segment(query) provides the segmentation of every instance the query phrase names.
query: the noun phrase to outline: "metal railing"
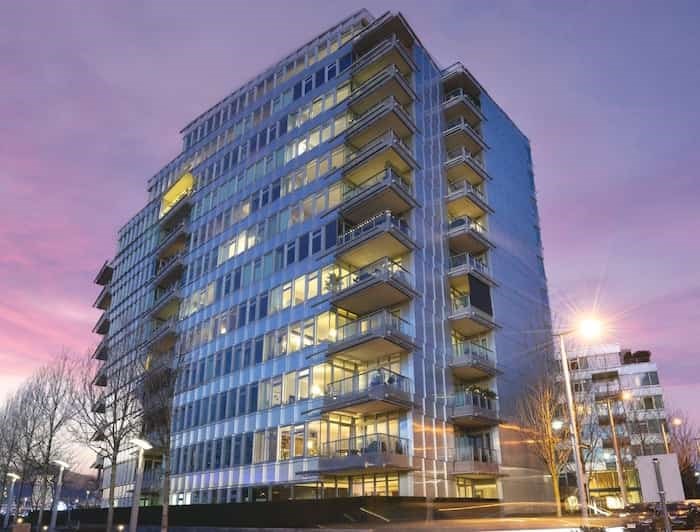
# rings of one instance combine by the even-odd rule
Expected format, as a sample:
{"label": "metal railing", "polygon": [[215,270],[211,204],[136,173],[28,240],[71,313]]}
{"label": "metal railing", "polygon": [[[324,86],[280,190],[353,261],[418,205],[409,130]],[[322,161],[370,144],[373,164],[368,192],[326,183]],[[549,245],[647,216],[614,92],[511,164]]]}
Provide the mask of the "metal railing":
{"label": "metal railing", "polygon": [[483,162],[473,155],[464,147],[460,147],[447,151],[447,160],[449,160],[461,157],[466,160],[473,161],[479,168],[484,169],[484,166]]}
{"label": "metal railing", "polygon": [[396,35],[392,35],[382,41],[371,48],[366,52],[359,56],[352,66],[351,71],[353,74],[360,70],[372,62],[378,57],[382,55],[386,49],[396,46],[402,53],[410,64],[412,69],[415,70],[415,65],[410,55]]}
{"label": "metal railing", "polygon": [[325,443],[321,447],[320,452],[320,456],[328,458],[355,456],[360,456],[368,454],[384,453],[388,453],[400,455],[408,455],[409,446],[408,439],[381,433],[370,434],[341,439]]}
{"label": "metal railing", "polygon": [[368,219],[360,223],[339,235],[337,244],[340,246],[359,239],[367,233],[379,228],[387,230],[391,228],[395,228],[408,235],[409,229],[407,222],[399,217],[394,216],[391,212],[387,210]]}
{"label": "metal railing", "polygon": [[411,184],[403,177],[396,172],[393,168],[389,167],[371,176],[358,184],[343,181],[343,188],[342,192],[343,200],[348,200],[363,192],[376,184],[385,182],[391,184],[395,184],[410,194],[412,189]]}
{"label": "metal railing", "polygon": [[380,144],[395,144],[410,152],[412,151],[405,142],[392,130],[390,130],[380,135],[366,144],[360,150],[355,150],[347,149],[346,156],[345,164],[352,162],[354,159],[359,158],[370,152],[374,151]]}
{"label": "metal railing", "polygon": [[485,201],[486,199],[484,192],[477,187],[466,181],[461,181],[457,183],[448,182],[448,195],[459,193],[467,194],[471,193],[475,195],[481,199]]}
{"label": "metal railing", "polygon": [[163,260],[159,261],[155,276],[158,276],[170,266],[170,265],[183,258],[185,254],[184,252],[181,252]]}
{"label": "metal railing", "polygon": [[459,117],[459,118],[452,120],[446,124],[445,132],[453,128],[458,127],[469,131],[473,133],[477,138],[481,139],[482,137],[481,133],[470,125],[463,117]]}
{"label": "metal railing", "polygon": [[411,393],[412,384],[410,379],[400,374],[385,368],[379,368],[370,370],[336,381],[329,383],[326,387],[326,396],[335,398],[354,395],[366,392],[376,387],[387,387],[399,392],[409,394]]}
{"label": "metal railing", "polygon": [[454,255],[451,255],[449,259],[449,269],[451,270],[459,268],[463,266],[467,266],[472,269],[486,275],[490,275],[490,271],[488,265],[484,259],[476,257],[467,252]]}
{"label": "metal railing", "polygon": [[181,289],[181,283],[176,283],[157,293],[153,306],[155,308],[161,305],[164,300],[168,299],[172,295],[177,292]]}
{"label": "metal railing", "polygon": [[393,76],[400,76],[404,81],[408,82],[403,76],[398,68],[393,63],[369,78],[361,84],[353,88],[351,99],[357,96],[357,95],[366,91],[366,89],[379,82],[383,78],[389,78]]}
{"label": "metal railing", "polygon": [[385,257],[374,262],[357,270],[342,276],[332,282],[330,288],[333,293],[338,293],[357,285],[364,283],[372,279],[388,280],[390,278],[397,278],[408,284],[410,277],[410,273],[397,262]]}
{"label": "metal railing", "polygon": [[478,233],[482,234],[486,234],[486,228],[479,222],[473,219],[468,216],[462,216],[460,217],[456,217],[451,219],[448,224],[448,231],[450,231],[463,228],[467,228]]}
{"label": "metal railing", "polygon": [[479,447],[474,446],[463,438],[458,437],[456,440],[456,446],[454,449],[450,449],[449,454],[450,458],[456,461],[477,462],[491,464],[499,464],[500,462],[498,452],[494,449]]}
{"label": "metal railing", "polygon": [[480,393],[468,390],[459,390],[454,393],[453,400],[453,407],[460,407],[471,406],[479,409],[496,413],[498,402],[496,398],[492,398]]}
{"label": "metal railing", "polygon": [[445,103],[455,99],[464,97],[466,99],[475,107],[479,110],[481,110],[480,103],[472,96],[466,93],[463,89],[459,88],[451,91],[445,95],[444,101]]}
{"label": "metal railing", "polygon": [[336,336],[334,342],[341,342],[355,337],[359,337],[374,332],[381,332],[387,329],[392,329],[409,336],[412,334],[412,325],[407,321],[393,314],[386,310],[381,310],[355,320],[347,323],[336,330]]}
{"label": "metal railing", "polygon": [[167,320],[163,322],[158,322],[154,324],[151,330],[151,338],[154,339],[167,329],[176,327],[177,322],[178,320],[174,317],[172,317]]}
{"label": "metal railing", "polygon": [[494,352],[483,346],[474,342],[466,341],[462,342],[459,342],[452,345],[452,361],[459,362],[474,361],[479,363],[493,366],[495,362]]}
{"label": "metal railing", "polygon": [[176,196],[173,200],[167,207],[167,208],[160,213],[160,220],[163,220],[176,206],[180,204],[182,200],[191,195],[192,195],[194,191],[194,187],[191,187],[185,190],[184,190]]}

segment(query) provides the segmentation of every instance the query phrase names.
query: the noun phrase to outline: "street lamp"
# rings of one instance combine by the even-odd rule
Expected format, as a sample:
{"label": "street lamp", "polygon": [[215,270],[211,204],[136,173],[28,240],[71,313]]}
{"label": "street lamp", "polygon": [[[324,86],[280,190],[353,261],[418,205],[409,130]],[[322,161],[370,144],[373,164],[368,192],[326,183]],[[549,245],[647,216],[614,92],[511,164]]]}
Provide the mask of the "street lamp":
{"label": "street lamp", "polygon": [[559,338],[563,374],[565,385],[565,389],[574,445],[574,460],[576,469],[577,485],[581,515],[584,519],[588,519],[588,512],[584,480],[584,470],[580,452],[580,446],[579,435],[576,418],[576,413],[571,383],[571,380],[565,343],[565,337],[576,333],[585,339],[592,340],[600,336],[602,332],[602,324],[599,320],[591,318],[587,318],[580,321],[577,327],[554,334],[554,336]]}
{"label": "street lamp", "polygon": [[[661,426],[661,430],[664,442],[665,450],[666,454],[670,454],[670,450],[668,434],[665,425],[665,421],[662,421]],[[671,418],[671,425],[677,427],[683,424],[683,420],[677,417]]]}
{"label": "street lamp", "polygon": [[7,473],[7,477],[11,478],[11,485],[7,495],[6,502],[6,512],[4,518],[4,522],[3,526],[6,530],[9,525],[9,520],[10,516],[13,497],[14,486],[15,486],[16,481],[21,477],[14,473]]}
{"label": "street lamp", "polygon": [[136,532],[138,519],[140,496],[143,478],[144,460],[144,452],[153,448],[154,446],[144,439],[136,438],[131,440],[131,444],[132,444],[139,448],[135,474],[135,484],[132,499],[132,505],[130,517],[129,532]]}
{"label": "street lamp", "polygon": [[551,425],[553,430],[557,431],[562,429],[564,425],[564,423],[562,420],[556,419],[554,420],[553,420]]}
{"label": "street lamp", "polygon": [[58,503],[60,499],[63,479],[64,470],[68,468],[69,464],[63,461],[54,459],[52,463],[59,466],[59,474],[55,494],[52,503],[52,509],[50,523],[48,532],[54,532],[56,526],[58,507]]}

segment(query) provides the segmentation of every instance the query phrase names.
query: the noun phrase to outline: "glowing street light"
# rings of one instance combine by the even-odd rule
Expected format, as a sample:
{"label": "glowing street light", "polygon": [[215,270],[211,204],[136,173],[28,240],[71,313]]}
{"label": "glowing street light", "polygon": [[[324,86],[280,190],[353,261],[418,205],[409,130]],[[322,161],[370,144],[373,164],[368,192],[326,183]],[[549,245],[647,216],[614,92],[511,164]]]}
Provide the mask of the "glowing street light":
{"label": "glowing street light", "polygon": [[[664,442],[666,454],[670,454],[670,450],[669,439],[667,431],[664,422],[660,422],[661,430]],[[683,420],[677,417],[673,417],[670,421],[670,424],[675,427],[679,427],[683,424]]]}
{"label": "glowing street light", "polygon": [[14,473],[7,473],[7,477],[11,478],[11,485],[7,495],[6,504],[6,510],[4,518],[4,522],[3,526],[6,530],[9,525],[9,520],[13,498],[14,487],[16,482],[20,477],[20,476]]}
{"label": "glowing street light", "polygon": [[49,532],[54,532],[56,525],[57,520],[58,504],[60,500],[63,478],[64,470],[68,468],[69,464],[64,461],[58,460],[53,460],[53,464],[59,466],[59,474],[55,494],[52,503],[51,520],[50,518]]}
{"label": "glowing street light", "polygon": [[574,334],[579,336],[586,340],[591,341],[596,339],[601,336],[603,330],[603,326],[601,321],[592,317],[587,317],[579,322],[575,328],[568,329],[553,335],[559,337],[562,367],[565,385],[565,389],[570,419],[574,450],[574,460],[576,468],[576,474],[579,503],[582,518],[588,519],[588,511],[584,481],[584,470],[580,452],[580,443],[578,429],[576,419],[576,410],[574,402],[568,359],[565,343],[565,337]]}
{"label": "glowing street light", "polygon": [[562,429],[564,425],[564,423],[562,420],[556,419],[554,420],[553,420],[551,425],[553,430],[557,431]]}
{"label": "glowing street light", "polygon": [[138,448],[138,456],[135,473],[135,483],[132,498],[132,503],[129,527],[129,532],[136,532],[138,520],[139,507],[140,497],[143,479],[144,459],[144,452],[153,448],[152,444],[146,440],[141,438],[135,438],[130,441],[130,443]]}

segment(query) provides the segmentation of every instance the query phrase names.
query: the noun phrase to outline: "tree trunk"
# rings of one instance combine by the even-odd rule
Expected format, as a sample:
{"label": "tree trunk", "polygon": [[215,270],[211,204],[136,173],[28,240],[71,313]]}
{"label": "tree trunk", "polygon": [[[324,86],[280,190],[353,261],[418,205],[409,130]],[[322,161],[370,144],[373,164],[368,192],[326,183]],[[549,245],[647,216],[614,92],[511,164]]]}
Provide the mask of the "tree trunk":
{"label": "tree trunk", "polygon": [[559,475],[556,473],[552,475],[553,496],[554,500],[556,509],[557,517],[562,517],[561,500],[560,502],[561,494],[560,496]]}
{"label": "tree trunk", "polygon": [[114,512],[114,496],[116,485],[117,461],[117,454],[115,451],[112,455],[110,465],[110,481],[108,495],[108,507],[106,528],[106,532],[112,532],[113,528]]}
{"label": "tree trunk", "polygon": [[46,500],[46,475],[42,473],[42,478],[40,484],[39,510],[38,516],[37,527],[37,532],[42,532],[43,520],[44,508]]}
{"label": "tree trunk", "polygon": [[163,454],[163,480],[161,492],[162,505],[161,526],[161,532],[167,532],[169,524],[169,506],[170,484],[170,463],[169,456],[170,452],[168,447]]}

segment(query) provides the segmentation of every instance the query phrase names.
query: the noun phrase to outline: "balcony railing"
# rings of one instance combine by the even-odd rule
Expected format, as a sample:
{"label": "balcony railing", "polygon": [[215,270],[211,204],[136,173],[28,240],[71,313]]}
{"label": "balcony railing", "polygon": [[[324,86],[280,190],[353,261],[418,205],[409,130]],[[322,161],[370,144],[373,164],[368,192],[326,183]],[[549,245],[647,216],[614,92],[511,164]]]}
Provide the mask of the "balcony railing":
{"label": "balcony railing", "polygon": [[476,447],[467,443],[462,444],[459,440],[461,439],[457,437],[457,444],[455,448],[450,450],[450,457],[455,461],[478,462],[490,464],[499,464],[500,460],[499,459],[498,452],[494,449]]}
{"label": "balcony railing", "polygon": [[464,129],[470,132],[477,138],[483,141],[481,133],[470,125],[462,116],[460,118],[449,121],[446,126],[445,131],[448,131],[454,128]]}
{"label": "balcony railing", "polygon": [[178,321],[176,317],[172,317],[167,320],[162,322],[158,322],[153,325],[151,331],[151,340],[154,340],[169,330],[175,330]]}
{"label": "balcony railing", "polygon": [[462,217],[457,217],[450,220],[448,226],[448,231],[459,230],[457,229],[467,228],[470,230],[485,236],[486,232],[486,228],[479,222],[473,219],[468,216],[460,216]]}
{"label": "balcony railing", "polygon": [[449,256],[449,270],[455,270],[465,267],[478,272],[486,276],[490,276],[490,270],[485,260],[477,257],[469,253],[465,252]]}
{"label": "balcony railing", "polygon": [[466,341],[464,342],[459,342],[452,345],[452,360],[456,363],[472,361],[484,365],[495,366],[495,359],[493,351],[475,342]]}
{"label": "balcony railing", "polygon": [[343,182],[342,196],[344,201],[348,201],[373,186],[380,183],[394,184],[398,186],[406,192],[410,194],[412,190],[411,183],[401,176],[392,168],[387,168],[371,176],[360,183],[356,184],[348,182]]}
{"label": "balcony railing", "polygon": [[395,144],[399,146],[410,153],[411,151],[410,147],[393,131],[388,131],[368,143],[358,150],[348,149],[346,153],[345,164],[347,165],[357,158],[361,157],[368,153],[373,151],[383,144]]}
{"label": "balcony railing", "polygon": [[445,103],[461,98],[464,98],[470,102],[476,109],[480,111],[481,109],[480,103],[473,97],[460,88],[453,90],[446,94],[444,100]]}
{"label": "balcony railing", "polygon": [[381,333],[389,329],[400,333],[407,336],[411,336],[413,327],[409,322],[400,317],[393,314],[386,310],[381,310],[345,324],[337,329],[334,343],[339,343],[369,334],[374,332]]}
{"label": "balcony railing", "polygon": [[412,392],[412,383],[410,379],[400,374],[384,368],[377,368],[377,369],[366,371],[331,383],[326,386],[326,396],[341,399],[345,397],[366,393],[374,388],[384,388],[398,393],[409,394]]}
{"label": "balcony railing", "polygon": [[388,230],[394,228],[399,230],[408,236],[410,234],[409,227],[406,221],[393,215],[390,211],[386,211],[359,224],[339,235],[337,245],[340,246],[359,240],[364,235],[376,229]]}
{"label": "balcony railing", "polygon": [[394,48],[398,51],[401,58],[406,64],[407,70],[416,71],[416,66],[411,56],[402,43],[395,34],[392,36],[382,41],[357,58],[352,67],[351,72],[353,76],[381,57],[384,54]]}
{"label": "balcony railing", "polygon": [[155,253],[159,254],[166,248],[175,240],[178,234],[184,234],[188,227],[188,222],[185,220],[183,220],[170,230],[162,235],[156,247]]}
{"label": "balcony railing", "polygon": [[484,166],[480,159],[471,154],[467,149],[463,147],[452,149],[447,151],[447,161],[458,158],[464,158],[465,160],[469,160],[476,164],[480,168],[485,171]]}
{"label": "balcony railing", "polygon": [[372,455],[382,453],[402,455],[408,455],[409,446],[407,439],[386,434],[377,433],[367,435],[359,436],[337,440],[325,443],[321,447],[320,457],[329,458],[338,458],[356,456]]}
{"label": "balcony railing", "polygon": [[476,196],[480,199],[485,202],[487,199],[485,194],[480,189],[466,181],[462,181],[457,183],[448,182],[448,195],[459,194],[457,193],[468,194],[472,194]]}
{"label": "balcony railing", "polygon": [[473,407],[476,412],[482,411],[492,414],[496,414],[498,402],[496,398],[489,397],[481,393],[468,390],[457,390],[453,397],[453,406],[456,408]]}
{"label": "balcony railing", "polygon": [[363,284],[371,280],[387,280],[391,278],[396,278],[402,281],[406,284],[410,284],[410,273],[398,263],[388,258],[383,258],[371,264],[340,277],[330,284],[331,291],[335,294],[342,292],[355,286]]}

